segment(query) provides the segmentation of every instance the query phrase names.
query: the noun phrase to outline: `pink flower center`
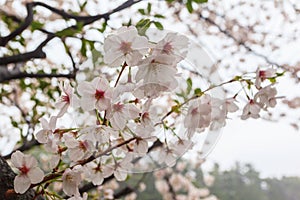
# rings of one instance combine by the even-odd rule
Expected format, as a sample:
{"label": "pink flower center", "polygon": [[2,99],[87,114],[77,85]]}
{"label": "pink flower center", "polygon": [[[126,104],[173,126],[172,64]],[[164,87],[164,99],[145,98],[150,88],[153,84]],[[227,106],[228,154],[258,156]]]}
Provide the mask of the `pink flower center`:
{"label": "pink flower center", "polygon": [[87,150],[88,144],[86,141],[79,141],[79,148],[83,150],[84,151],[86,151]]}
{"label": "pink flower center", "polygon": [[170,54],[173,48],[171,44],[169,43],[171,42],[167,42],[164,46],[163,49],[163,53]]}
{"label": "pink flower center", "polygon": [[27,166],[24,165],[20,168],[19,169],[22,174],[27,174],[29,171],[30,170]]}
{"label": "pink flower center", "polygon": [[70,97],[67,95],[62,95],[62,97],[61,98],[63,102],[70,103]]}
{"label": "pink flower center", "polygon": [[95,98],[98,100],[102,98],[104,98],[105,91],[100,90],[96,90],[95,94]]}
{"label": "pink flower center", "polygon": [[126,42],[122,41],[122,42],[119,49],[125,54],[130,52],[132,50],[131,47],[131,42]]}
{"label": "pink flower center", "polygon": [[113,109],[117,112],[121,112],[124,106],[123,104],[118,103],[113,105]]}
{"label": "pink flower center", "polygon": [[266,78],[266,71],[262,70],[260,70],[259,73],[259,77],[264,78]]}
{"label": "pink flower center", "polygon": [[198,110],[199,109],[196,108],[192,109],[191,114],[192,116],[193,114],[193,116],[198,114]]}

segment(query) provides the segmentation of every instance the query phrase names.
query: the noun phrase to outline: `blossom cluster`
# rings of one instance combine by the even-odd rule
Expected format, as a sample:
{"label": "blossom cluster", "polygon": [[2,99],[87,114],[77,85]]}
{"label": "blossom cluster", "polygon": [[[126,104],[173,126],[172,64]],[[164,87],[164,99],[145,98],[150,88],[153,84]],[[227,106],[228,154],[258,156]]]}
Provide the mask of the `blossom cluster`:
{"label": "blossom cluster", "polygon": [[[101,185],[107,177],[113,176],[119,181],[125,181],[129,172],[136,170],[137,164],[140,159],[150,153],[149,149],[153,150],[151,159],[161,165],[173,166],[179,156],[193,147],[194,143],[192,139],[196,132],[202,132],[206,130],[216,130],[225,126],[228,113],[239,111],[235,96],[223,99],[213,97],[208,90],[195,89],[194,93],[187,97],[170,103],[174,96],[171,92],[177,90],[179,85],[177,64],[183,60],[188,53],[189,41],[187,37],[174,33],[168,33],[158,42],[149,41],[147,37],[139,35],[134,26],[120,28],[113,34],[107,37],[104,42],[104,62],[110,67],[116,70],[116,76],[110,79],[104,76],[97,77],[92,80],[79,82],[77,87],[73,87],[70,82],[65,82],[60,85],[61,95],[55,107],[60,111],[48,119],[40,118],[42,128],[35,136],[38,142],[43,143],[47,151],[52,153],[50,164],[56,178],[61,176],[63,192],[72,199],[81,199],[78,188],[83,181],[89,181],[96,185]],[[276,72],[259,70],[254,84],[258,91],[245,106],[241,118],[258,118],[260,111],[276,105],[276,90],[272,84],[265,87],[260,86],[266,79],[276,77]],[[13,154],[12,161],[15,167],[19,169],[20,173],[15,180],[15,192],[23,193],[34,184],[45,182],[43,172],[37,167],[37,163],[33,157],[24,156],[20,151]],[[89,113],[94,118],[94,122],[88,126],[80,127],[59,127],[57,122],[62,120],[70,108]],[[178,129],[178,121],[182,119],[183,129]],[[175,181],[181,177],[170,177]],[[233,80],[244,82],[243,78]],[[16,161],[16,157],[21,161]],[[51,177],[51,173],[47,177]]]}

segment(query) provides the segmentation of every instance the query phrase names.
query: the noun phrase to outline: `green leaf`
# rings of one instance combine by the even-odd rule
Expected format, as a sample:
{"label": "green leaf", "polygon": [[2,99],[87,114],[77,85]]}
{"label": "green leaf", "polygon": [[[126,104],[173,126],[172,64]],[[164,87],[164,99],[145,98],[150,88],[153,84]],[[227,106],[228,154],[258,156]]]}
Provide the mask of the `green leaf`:
{"label": "green leaf", "polygon": [[157,29],[162,30],[164,29],[163,25],[159,22],[157,21],[153,21],[153,22]]}
{"label": "green leaf", "polygon": [[160,14],[155,14],[154,17],[157,18],[164,18],[166,17]]}
{"label": "green leaf", "polygon": [[56,36],[61,37],[65,37],[72,36],[79,31],[77,29],[69,28],[67,29],[65,29],[61,31],[58,31],[56,34]]}
{"label": "green leaf", "polygon": [[191,78],[189,78],[186,80],[187,86],[187,94],[190,94],[192,87],[192,82]]}
{"label": "green leaf", "polygon": [[144,9],[138,9],[138,12],[143,15],[147,15],[146,14]]}
{"label": "green leaf", "polygon": [[188,0],[186,4],[187,10],[188,8],[189,13],[192,13],[193,12],[192,1],[193,0]]}
{"label": "green leaf", "polygon": [[150,14],[152,6],[152,4],[150,3],[148,3],[147,8],[147,13]]}
{"label": "green leaf", "polygon": [[207,0],[193,0],[194,2],[199,3],[207,3],[209,1]]}
{"label": "green leaf", "polygon": [[136,25],[136,27],[138,31],[139,34],[141,35],[145,35],[145,33],[150,26],[151,24],[151,20],[149,19],[141,19]]}
{"label": "green leaf", "polygon": [[31,31],[37,30],[43,28],[44,24],[40,22],[36,21],[33,21],[31,24]]}
{"label": "green leaf", "polygon": [[107,24],[106,20],[102,25],[102,28],[100,29],[97,30],[102,33],[106,30]]}
{"label": "green leaf", "polygon": [[80,11],[83,11],[87,4],[87,0],[81,5],[80,6]]}
{"label": "green leaf", "polygon": [[196,88],[194,91],[194,94],[197,96],[201,96],[203,93],[201,89],[200,88]]}
{"label": "green leaf", "polygon": [[270,78],[267,79],[272,83],[276,83],[276,78],[274,77]]}
{"label": "green leaf", "polygon": [[82,39],[82,43],[80,51],[83,56],[86,57],[87,48],[86,47],[87,41],[84,39]]}

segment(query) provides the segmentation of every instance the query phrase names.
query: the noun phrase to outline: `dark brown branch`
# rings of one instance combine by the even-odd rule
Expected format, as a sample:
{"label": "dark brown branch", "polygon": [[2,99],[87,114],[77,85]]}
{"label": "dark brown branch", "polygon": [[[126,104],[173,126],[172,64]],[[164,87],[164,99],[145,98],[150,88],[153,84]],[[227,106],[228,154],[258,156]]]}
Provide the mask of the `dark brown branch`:
{"label": "dark brown branch", "polygon": [[[41,2],[35,2],[27,3],[26,6],[28,14],[23,23],[14,31],[6,37],[0,37],[0,46],[4,46],[12,39],[16,36],[20,34],[30,25],[33,20],[33,6],[42,6],[63,17],[69,19],[74,19],[79,22],[83,22],[84,26],[90,24],[100,19],[105,19],[106,21],[109,19],[110,15],[120,11],[129,7],[141,1],[142,0],[128,0],[122,4],[111,11],[104,14],[97,15],[93,16],[78,16],[66,13],[65,11],[57,9],[46,4]],[[41,50],[45,45],[57,35],[49,33],[47,39],[42,43],[33,51],[21,54],[5,57],[0,58],[0,66],[4,67],[8,64],[11,63],[24,62],[34,58],[46,58],[46,54]],[[77,29],[77,26],[75,25],[59,31],[60,32],[70,29]]]}
{"label": "dark brown branch", "polygon": [[74,79],[76,75],[77,74],[73,72],[68,74],[34,74],[22,72],[18,72],[20,73],[9,74],[11,75],[6,75],[5,77],[1,77],[0,79],[0,83],[4,83],[3,82],[17,79],[30,78],[35,78],[39,79],[44,78],[63,78]]}
{"label": "dark brown branch", "polygon": [[0,46],[4,46],[11,40],[15,37],[20,34],[30,25],[33,20],[33,9],[34,3],[27,3],[26,6],[27,12],[27,16],[24,21],[15,31],[11,32],[8,36],[2,37],[0,37]]}
{"label": "dark brown branch", "polygon": [[7,64],[12,63],[24,62],[29,60],[33,58],[46,58],[46,54],[42,50],[45,45],[56,36],[52,34],[53,35],[48,35],[46,39],[34,50],[33,51],[22,54],[21,54],[10,56],[0,58],[0,67],[6,67]]}

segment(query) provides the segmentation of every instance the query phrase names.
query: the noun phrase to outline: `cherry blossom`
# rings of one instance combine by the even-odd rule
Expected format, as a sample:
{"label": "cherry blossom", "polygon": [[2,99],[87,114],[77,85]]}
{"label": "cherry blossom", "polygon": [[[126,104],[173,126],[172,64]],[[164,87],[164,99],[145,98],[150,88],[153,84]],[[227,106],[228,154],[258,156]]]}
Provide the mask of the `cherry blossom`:
{"label": "cherry blossom", "polygon": [[139,117],[139,111],[134,105],[130,104],[123,104],[119,102],[116,103],[114,103],[108,111],[107,113],[107,117],[110,121],[113,128],[120,130],[123,130],[125,127],[128,119],[135,119]]}
{"label": "cherry blossom", "polygon": [[74,88],[71,87],[70,83],[65,81],[66,82],[61,83],[60,85],[60,89],[62,92],[62,94],[60,98],[56,104],[54,105],[60,110],[59,113],[58,112],[57,117],[61,117],[62,116],[66,113],[69,106],[76,108],[79,106],[79,101],[78,97],[74,94]]}
{"label": "cherry blossom", "polygon": [[208,127],[211,121],[211,98],[209,95],[205,95],[198,99],[196,99],[191,101],[188,110],[188,112],[184,121],[184,126],[188,129],[187,132],[189,139],[193,136],[195,130],[202,131],[207,127]]}
{"label": "cherry blossom", "polygon": [[88,157],[91,155],[94,149],[93,143],[91,141],[87,140],[83,140],[75,139],[71,134],[70,136],[69,134],[64,136],[65,142],[65,144],[68,148],[68,152],[69,156],[72,161],[76,161],[87,158]]}
{"label": "cherry blossom", "polygon": [[14,189],[16,193],[20,193],[22,194],[26,192],[29,188],[31,184],[36,184],[42,181],[44,177],[44,173],[41,169],[37,167],[37,162],[35,158],[33,156],[29,155],[25,155],[21,152],[20,151],[16,151],[16,152],[12,154],[11,159],[12,164],[19,170],[20,174],[15,177],[14,182]]}
{"label": "cherry blossom", "polygon": [[127,177],[128,172],[132,167],[133,166],[131,162],[133,157],[132,155],[128,153],[121,161],[117,161],[114,166],[114,177],[119,181],[124,181]]}
{"label": "cherry blossom", "polygon": [[109,36],[105,39],[104,44],[104,62],[111,66],[118,66],[122,65],[125,61],[127,65],[132,66],[136,65],[142,58],[144,54],[148,52],[148,42],[147,37],[139,36],[137,30],[133,25],[128,27],[122,27],[116,31],[116,33]]}
{"label": "cherry blossom", "polygon": [[85,169],[84,172],[86,177],[84,178],[89,181],[90,181],[95,185],[101,185],[104,180],[104,178],[108,177],[113,174],[113,168],[105,166],[106,165],[101,162],[97,163],[95,162],[91,162],[87,164],[86,164],[84,168]]}
{"label": "cherry blossom", "polygon": [[188,38],[182,35],[180,35],[177,33],[167,33],[167,35],[161,40],[157,43],[155,47],[153,47],[153,54],[156,55],[164,54],[168,55],[174,59],[178,62],[182,60],[186,57],[188,44]]}
{"label": "cherry blossom", "polygon": [[261,87],[261,82],[262,82],[268,78],[271,78],[276,76],[276,70],[272,68],[267,69],[265,70],[261,70],[259,67],[256,72],[256,79],[255,84],[256,88],[260,89]]}
{"label": "cherry blossom", "polygon": [[96,77],[90,82],[84,81],[79,83],[78,88],[77,86],[78,92],[81,96],[81,101],[80,99],[81,106],[85,111],[89,111],[95,109],[95,108],[99,110],[99,111],[103,111],[109,108],[110,106],[111,99],[113,90],[110,88],[109,83],[105,78]]}
{"label": "cherry blossom", "polygon": [[276,88],[272,88],[272,85],[270,85],[261,89],[255,94],[254,99],[261,107],[261,108],[274,107],[275,107],[277,102],[276,101],[276,97],[277,92]]}
{"label": "cherry blossom", "polygon": [[80,196],[78,187],[82,179],[82,169],[79,167],[76,168],[72,168],[74,169],[67,168],[64,172],[62,176],[62,184],[64,193],[70,196]]}
{"label": "cherry blossom", "polygon": [[42,130],[38,131],[35,136],[38,142],[41,143],[46,143],[48,142],[49,134],[52,134],[55,130],[56,126],[57,116],[51,116],[49,122],[44,118],[40,118],[40,120],[39,120],[42,126]]}
{"label": "cherry blossom", "polygon": [[256,119],[260,117],[259,113],[261,108],[259,104],[252,99],[250,99],[248,103],[245,106],[243,110],[242,117],[241,115],[241,119],[245,120],[249,118],[250,117]]}
{"label": "cherry blossom", "polygon": [[177,70],[175,66],[176,63],[172,57],[165,55],[158,55],[156,56],[151,56],[143,60],[138,66],[138,70],[136,74],[135,79],[137,81],[143,80],[143,83],[149,83],[162,84],[163,86],[167,86],[167,87],[172,85],[171,83],[177,82],[175,78],[174,79],[175,74],[176,76]]}

